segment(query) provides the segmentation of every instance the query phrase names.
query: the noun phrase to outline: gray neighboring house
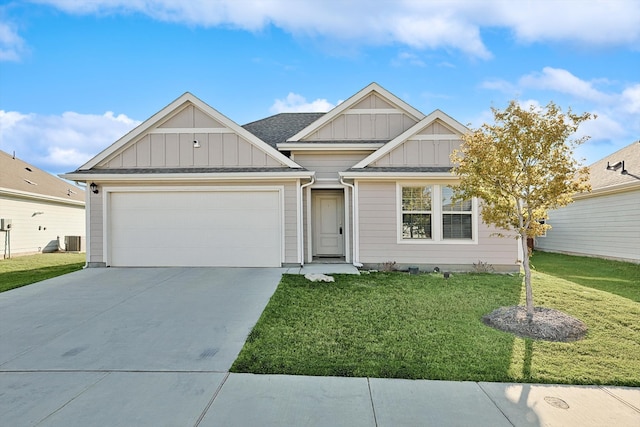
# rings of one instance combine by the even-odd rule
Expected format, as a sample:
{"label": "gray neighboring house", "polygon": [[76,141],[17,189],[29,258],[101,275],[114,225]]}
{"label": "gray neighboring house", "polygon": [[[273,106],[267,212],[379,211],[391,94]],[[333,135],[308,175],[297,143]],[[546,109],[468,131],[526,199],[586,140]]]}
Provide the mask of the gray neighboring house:
{"label": "gray neighboring house", "polygon": [[598,257],[640,263],[640,140],[596,162],[589,167],[592,192],[574,195],[574,203],[562,208],[550,212],[548,222],[552,227],[545,236],[536,238],[535,248],[544,251]]}
{"label": "gray neighboring house", "polygon": [[[60,248],[78,251],[84,250],[85,223],[85,191],[59,178],[37,168],[3,151],[0,151],[0,242],[4,259],[10,256],[56,251]],[[66,236],[74,236],[65,240]]]}
{"label": "gray neighboring house", "polygon": [[425,115],[374,82],[327,113],[283,113],[240,126],[190,93],[186,93],[64,178],[88,183],[87,205],[88,225],[88,266],[282,266],[329,261],[378,266],[387,262],[430,269],[468,270],[480,260],[492,264],[497,270],[518,271],[517,240],[494,237],[496,230],[483,224],[478,200],[451,204],[449,186],[458,179],[451,174],[450,152],[460,145],[467,128],[438,109]]}

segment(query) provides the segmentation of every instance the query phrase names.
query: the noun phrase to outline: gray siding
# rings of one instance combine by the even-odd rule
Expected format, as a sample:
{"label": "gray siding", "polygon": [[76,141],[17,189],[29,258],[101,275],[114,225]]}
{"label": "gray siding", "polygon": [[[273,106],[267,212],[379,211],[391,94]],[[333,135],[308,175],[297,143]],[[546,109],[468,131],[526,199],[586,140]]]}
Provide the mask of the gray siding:
{"label": "gray siding", "polygon": [[393,260],[399,264],[422,264],[442,266],[470,266],[479,261],[487,262],[497,268],[509,270],[517,270],[517,239],[492,237],[491,233],[496,232],[478,220],[478,244],[449,244],[445,243],[423,244],[398,244],[397,227],[398,212],[395,182],[358,182],[359,220],[359,261],[365,264],[378,264]]}
{"label": "gray siding", "polygon": [[549,212],[549,218],[548,222],[553,228],[547,231],[546,237],[537,237],[536,242],[536,248],[547,251],[560,252],[617,259],[640,263],[640,190],[619,193],[599,196],[595,195],[590,197],[577,200],[572,204],[560,209]]}
{"label": "gray siding", "polygon": [[[109,169],[117,168],[208,167],[279,167],[281,163],[266,152],[192,105],[188,105],[136,140],[121,149],[99,164],[96,168]],[[196,139],[201,147],[193,147]]]}
{"label": "gray siding", "polygon": [[316,172],[316,180],[320,181],[329,179],[338,182],[339,180],[338,172],[347,170],[370,154],[370,150],[365,152],[304,152],[294,153],[293,160],[305,168]]}
{"label": "gray siding", "polygon": [[396,167],[409,166],[407,167],[426,166],[452,166],[450,159],[451,153],[461,145],[462,141],[456,132],[452,130],[439,120],[437,120],[427,126],[415,135],[409,138],[403,143],[373,163],[373,166],[383,167],[387,166]]}
{"label": "gray siding", "polygon": [[[351,108],[346,113],[341,114],[309,136],[304,140],[311,141],[342,140],[391,140],[417,123],[417,121],[394,106],[390,104],[377,95],[372,93]],[[380,109],[380,114],[374,111]]]}
{"label": "gray siding", "polygon": [[[240,136],[232,133],[180,133],[147,134],[128,147],[99,166],[106,169],[119,168],[180,167],[277,167],[282,165],[263,151]],[[195,149],[193,140],[199,141],[200,147]]]}

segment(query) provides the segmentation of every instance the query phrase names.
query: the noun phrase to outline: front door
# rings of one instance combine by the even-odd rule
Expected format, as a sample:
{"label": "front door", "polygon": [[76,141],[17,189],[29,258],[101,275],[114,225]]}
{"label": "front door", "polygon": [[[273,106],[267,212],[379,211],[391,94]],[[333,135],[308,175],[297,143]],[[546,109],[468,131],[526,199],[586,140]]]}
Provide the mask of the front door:
{"label": "front door", "polygon": [[340,191],[317,190],[312,192],[312,209],[314,214],[313,223],[314,230],[313,237],[313,255],[320,257],[340,257],[344,256],[344,193]]}

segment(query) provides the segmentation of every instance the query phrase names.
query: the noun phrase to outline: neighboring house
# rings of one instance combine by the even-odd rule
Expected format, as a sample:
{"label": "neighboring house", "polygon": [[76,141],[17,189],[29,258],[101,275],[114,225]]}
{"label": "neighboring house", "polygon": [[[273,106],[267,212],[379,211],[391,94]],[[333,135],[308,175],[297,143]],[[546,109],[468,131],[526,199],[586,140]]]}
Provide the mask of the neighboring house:
{"label": "neighboring house", "polygon": [[454,183],[449,155],[461,142],[460,135],[468,129],[439,110],[425,115],[373,82],[328,113],[284,113],[240,126],[188,92],[73,172],[63,177],[96,185],[96,192],[89,193],[87,210],[89,219],[88,262],[92,266],[282,266],[330,260],[373,266],[395,261],[399,267],[416,266],[426,269],[468,270],[480,260],[491,264],[498,270],[517,271],[517,240],[493,237],[494,230],[482,223],[477,200],[452,205],[448,185]]}
{"label": "neighboring house", "polygon": [[[4,152],[0,150],[0,242],[4,259],[11,255],[28,254],[42,252],[50,252],[67,249],[66,243],[83,245],[85,233],[85,191]],[[65,241],[66,236],[74,236],[73,242]],[[73,246],[74,251],[83,247]]]}
{"label": "neighboring house", "polygon": [[592,192],[574,195],[574,202],[568,206],[549,212],[548,224],[552,227],[545,236],[536,238],[535,247],[540,250],[613,259],[640,263],[640,140],[598,161],[589,167]]}

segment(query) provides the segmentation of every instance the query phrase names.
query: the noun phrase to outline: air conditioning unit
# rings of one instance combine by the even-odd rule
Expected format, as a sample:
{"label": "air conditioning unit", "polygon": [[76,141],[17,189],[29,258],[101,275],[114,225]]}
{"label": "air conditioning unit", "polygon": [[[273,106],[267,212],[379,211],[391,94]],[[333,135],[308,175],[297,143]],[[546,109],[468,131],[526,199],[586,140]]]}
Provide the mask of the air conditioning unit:
{"label": "air conditioning unit", "polygon": [[65,236],[65,251],[70,252],[80,252],[81,250],[81,236]]}
{"label": "air conditioning unit", "polygon": [[10,231],[12,227],[12,220],[10,219],[0,219],[0,230],[3,231]]}

